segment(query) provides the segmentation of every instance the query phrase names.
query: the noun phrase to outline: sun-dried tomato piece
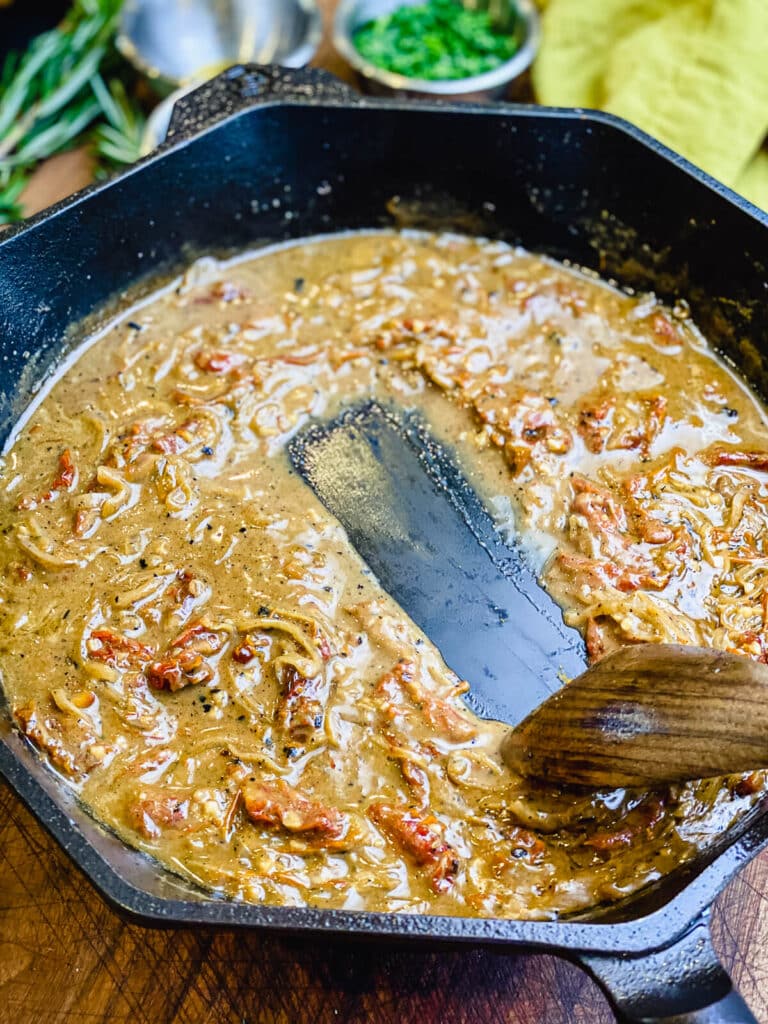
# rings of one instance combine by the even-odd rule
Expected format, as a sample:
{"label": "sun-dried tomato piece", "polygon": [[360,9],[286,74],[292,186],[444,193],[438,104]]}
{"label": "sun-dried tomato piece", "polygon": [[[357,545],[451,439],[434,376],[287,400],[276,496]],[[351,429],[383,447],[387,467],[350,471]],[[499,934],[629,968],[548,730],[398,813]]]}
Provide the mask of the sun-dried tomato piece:
{"label": "sun-dried tomato piece", "polygon": [[376,685],[377,693],[385,696],[391,701],[396,700],[407,684],[415,681],[416,675],[416,666],[414,662],[407,659],[400,659],[391,670],[381,676]]}
{"label": "sun-dried tomato piece", "polygon": [[16,507],[20,510],[33,510],[39,505],[53,501],[63,492],[72,490],[78,480],[78,473],[69,449],[65,449],[59,457],[57,472],[49,490],[36,497],[27,496],[21,499]]}
{"label": "sun-dried tomato piece", "polygon": [[273,781],[247,782],[242,789],[247,816],[255,823],[286,830],[291,833],[310,833],[319,838],[339,839],[347,827],[347,817],[338,809],[308,797],[282,780]]}
{"label": "sun-dried tomato piece", "polygon": [[675,532],[671,527],[657,519],[646,514],[635,517],[636,527],[642,539],[647,543],[655,545],[659,545],[669,543],[675,538]]}
{"label": "sun-dried tomato piece", "polygon": [[412,661],[402,658],[393,668],[379,679],[376,687],[377,693],[387,697],[391,708],[397,705],[400,694],[406,693],[428,724],[438,733],[455,742],[463,742],[476,736],[476,728],[469,716],[465,716],[445,698],[432,693],[418,681],[416,664]]}
{"label": "sun-dried tomato piece", "polygon": [[368,809],[368,816],[419,865],[429,867],[433,888],[438,892],[445,892],[450,888],[460,868],[460,859],[456,852],[434,828],[437,819],[418,815],[408,808],[391,806],[381,802],[374,802]]}
{"label": "sun-dried tomato piece", "polygon": [[97,508],[80,508],[75,514],[73,525],[73,533],[76,537],[83,538],[87,536],[94,528],[98,522],[100,517],[100,510]]}
{"label": "sun-dried tomato piece", "polygon": [[319,350],[301,355],[288,354],[271,357],[275,361],[284,363],[288,365],[303,366],[310,365],[318,360],[321,354]]}
{"label": "sun-dried tomato piece", "polygon": [[579,317],[583,311],[588,308],[588,302],[587,297],[583,288],[566,281],[559,280],[554,283],[554,292],[562,306],[570,311],[574,317]]}
{"label": "sun-dried tomato piece", "polygon": [[763,790],[766,786],[766,781],[764,772],[760,771],[754,771],[744,776],[733,785],[733,793],[740,797],[750,796]]}
{"label": "sun-dried tomato piece", "polygon": [[125,432],[121,433],[110,447],[105,464],[114,468],[122,468],[128,465],[134,465],[141,460],[145,460],[149,454],[147,450],[150,444],[153,434],[162,430],[165,425],[165,419],[161,417],[151,417],[144,420],[137,421],[130,425]]}
{"label": "sun-dried tomato piece", "polygon": [[205,657],[218,653],[223,648],[224,642],[220,634],[204,623],[199,621],[190,625],[170,645],[165,657],[154,662],[147,668],[147,674],[150,685],[155,689],[166,689],[175,692],[189,685],[209,682],[214,676],[214,670]]}
{"label": "sun-dried tomato piece", "polygon": [[175,657],[153,662],[148,668],[147,673],[148,681],[153,688],[160,690],[165,689],[175,692],[189,685],[201,684],[209,682],[214,678],[214,670],[197,651],[184,651]]}
{"label": "sun-dried tomato piece", "polygon": [[196,296],[193,300],[194,305],[208,305],[216,302],[229,303],[241,302],[248,299],[249,295],[246,289],[234,282],[226,280],[222,280],[214,283],[204,294]]}
{"label": "sun-dried tomato piece", "polygon": [[103,747],[100,755],[96,753],[97,739],[93,732],[79,720],[61,717],[55,714],[45,714],[33,701],[14,709],[14,717],[24,735],[39,749],[47,755],[52,765],[61,772],[75,778],[81,778],[102,761],[105,751]]}
{"label": "sun-dried tomato piece", "polygon": [[[557,565],[570,576],[593,588],[609,585],[623,592],[629,592],[639,589],[662,590],[669,584],[671,572],[666,566],[662,569],[640,546],[639,539],[655,544],[671,543],[677,535],[670,527],[641,510],[635,496],[630,493],[631,523],[625,506],[611,492],[582,477],[574,477],[572,482],[575,494],[571,507],[572,512],[582,517],[588,525],[590,534],[598,543],[601,557],[588,556],[567,552],[559,552],[556,558]],[[639,535],[638,541],[632,537],[634,529]],[[682,543],[683,533],[678,531]]]}
{"label": "sun-dried tomato piece", "polygon": [[200,420],[190,419],[183,423],[173,432],[153,438],[152,445],[155,450],[164,454],[180,454],[187,450],[194,442],[196,433],[200,426]]}
{"label": "sun-dried tomato piece", "polygon": [[542,395],[535,392],[516,389],[511,392],[505,388],[491,387],[473,403],[479,417],[490,429],[490,438],[493,443],[503,448],[514,474],[522,471],[531,459],[534,449],[548,451],[555,454],[565,454],[571,449],[573,441],[570,431],[560,423],[550,401]]}
{"label": "sun-dried tomato piece", "polygon": [[432,331],[434,327],[434,321],[408,317],[401,321],[403,329],[409,333],[415,334],[419,334]]}
{"label": "sun-dried tomato piece", "polygon": [[250,663],[256,656],[256,648],[249,644],[247,640],[243,640],[232,650],[232,658],[236,663],[244,665]]}
{"label": "sun-dried tomato piece", "polygon": [[189,817],[189,800],[168,793],[159,792],[155,793],[144,793],[127,808],[133,828],[148,839],[158,839],[164,828],[179,829],[186,825]]}
{"label": "sun-dried tomato piece", "polygon": [[661,396],[640,400],[642,412],[642,423],[635,428],[628,430],[608,446],[612,449],[638,450],[644,458],[648,458],[653,443],[660,434],[666,420],[667,400]]}
{"label": "sun-dried tomato piece", "polygon": [[14,716],[23,734],[41,750],[47,754],[52,764],[58,769],[68,775],[75,776],[79,774],[76,757],[63,741],[60,729],[54,721],[45,721],[33,701],[22,707],[15,709]]}
{"label": "sun-dried tomato piece", "polygon": [[145,665],[153,658],[155,653],[153,649],[133,639],[123,636],[108,629],[101,628],[94,630],[91,634],[87,645],[89,657],[95,660],[101,661],[118,668],[141,667]]}
{"label": "sun-dried tomato piece", "polygon": [[432,696],[422,690],[419,698],[413,697],[421,706],[424,716],[430,725],[439,733],[451,740],[457,742],[464,742],[474,737],[477,732],[475,725],[447,700],[437,696]]}
{"label": "sun-dried tomato piece", "polygon": [[634,565],[621,565],[612,561],[589,558],[567,552],[559,552],[556,557],[556,563],[561,570],[580,585],[585,584],[593,589],[600,589],[606,586],[610,586],[624,593],[629,593],[639,589],[652,590],[663,590],[669,583],[671,573],[658,571],[651,562]]}
{"label": "sun-dried tomato piece", "polygon": [[536,834],[529,830],[515,825],[512,829],[509,837],[512,845],[513,856],[517,858],[525,858],[535,865],[543,860],[546,853],[546,845]]}
{"label": "sun-dried tomato piece", "polygon": [[608,586],[614,586],[618,573],[617,567],[612,563],[590,558],[569,552],[563,551],[557,553],[555,563],[567,579],[579,587],[586,586],[592,589],[599,589]]}
{"label": "sun-dried tomato piece", "polygon": [[666,797],[659,794],[652,794],[628,814],[620,827],[614,830],[601,831],[586,839],[583,844],[600,851],[608,851],[626,846],[631,846],[639,837],[651,838],[656,827],[663,818],[666,804]]}
{"label": "sun-dried tomato piece", "polygon": [[413,761],[406,757],[400,758],[400,767],[403,777],[422,808],[426,807],[429,799],[430,790],[429,779],[425,770]]}
{"label": "sun-dried tomato piece", "polygon": [[203,371],[218,374],[230,373],[233,369],[241,366],[247,361],[247,357],[242,353],[222,351],[207,352],[199,351],[194,358],[195,365]]}
{"label": "sun-dried tomato piece", "polygon": [[168,588],[165,595],[174,608],[174,616],[183,622],[191,612],[200,598],[204,595],[206,589],[204,583],[193,573],[185,568],[176,572],[176,578]]}
{"label": "sun-dried tomato piece", "polygon": [[[589,451],[598,454],[606,450],[638,450],[645,459],[649,456],[651,447],[663,428],[666,418],[667,400],[659,395],[648,397],[627,398],[621,417],[617,412],[617,400],[613,395],[588,399],[579,409],[577,430]],[[631,419],[628,426],[623,418],[625,414]]]}
{"label": "sun-dried tomato piece", "polygon": [[584,517],[596,534],[600,535],[607,550],[626,549],[631,542],[627,534],[627,517],[624,509],[612,493],[598,486],[588,479],[581,477],[574,477],[572,483],[575,494],[572,504],[572,511]]}
{"label": "sun-dried tomato piece", "polygon": [[673,322],[664,313],[657,311],[652,314],[649,318],[651,329],[656,338],[665,343],[681,341],[681,336],[679,330]]}
{"label": "sun-dried tomato piece", "polygon": [[281,672],[281,680],[284,690],[280,703],[279,718],[284,729],[294,739],[303,743],[308,742],[316,731],[322,728],[325,711],[325,703],[321,698],[321,679],[317,677],[311,678],[304,677],[293,665],[284,665]]}
{"label": "sun-dried tomato piece", "polygon": [[68,490],[73,487],[77,479],[77,470],[74,463],[69,449],[65,449],[59,458],[58,468],[58,472],[52,484],[52,490],[57,491]]}
{"label": "sun-dried tomato piece", "polygon": [[589,663],[594,664],[600,660],[607,653],[605,636],[598,619],[594,618],[590,618],[587,623],[585,635],[585,639]]}
{"label": "sun-dried tomato piece", "polygon": [[762,450],[742,450],[715,446],[703,455],[705,460],[711,465],[754,469],[760,471],[768,471],[768,451]]}
{"label": "sun-dried tomato piece", "polygon": [[733,645],[728,648],[731,653],[737,653],[742,654],[764,664],[768,664],[768,641],[763,633],[749,630],[735,636]]}
{"label": "sun-dried tomato piece", "polygon": [[208,655],[219,652],[223,646],[221,635],[201,620],[189,625],[170,645],[171,651],[192,649],[200,653]]}
{"label": "sun-dried tomato piece", "polygon": [[615,398],[611,397],[599,402],[594,402],[583,405],[579,411],[578,418],[578,432],[583,439],[588,450],[593,453],[597,454],[603,451],[611,431],[616,402]]}

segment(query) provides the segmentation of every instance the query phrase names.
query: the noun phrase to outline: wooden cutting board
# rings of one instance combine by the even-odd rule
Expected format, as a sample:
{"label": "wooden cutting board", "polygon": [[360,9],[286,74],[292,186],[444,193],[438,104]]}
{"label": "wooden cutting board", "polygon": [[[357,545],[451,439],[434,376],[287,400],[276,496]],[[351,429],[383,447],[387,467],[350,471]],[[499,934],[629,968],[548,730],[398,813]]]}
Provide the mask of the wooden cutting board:
{"label": "wooden cutting board", "polygon": [[[249,1024],[567,1024],[612,1024],[613,1017],[600,991],[579,969],[553,957],[461,948],[436,952],[414,947],[375,946],[329,939],[294,939],[217,929],[173,930],[149,929],[127,923],[111,911],[6,786],[0,784],[0,1024]],[[717,949],[761,1024],[768,1024],[768,852],[744,870],[715,905],[714,930]],[[78,152],[60,157],[40,169],[27,194],[29,212],[45,206],[87,183],[89,176],[87,157]],[[333,53],[327,36],[316,62],[338,73],[345,70]],[[320,0],[327,22],[336,0]]]}

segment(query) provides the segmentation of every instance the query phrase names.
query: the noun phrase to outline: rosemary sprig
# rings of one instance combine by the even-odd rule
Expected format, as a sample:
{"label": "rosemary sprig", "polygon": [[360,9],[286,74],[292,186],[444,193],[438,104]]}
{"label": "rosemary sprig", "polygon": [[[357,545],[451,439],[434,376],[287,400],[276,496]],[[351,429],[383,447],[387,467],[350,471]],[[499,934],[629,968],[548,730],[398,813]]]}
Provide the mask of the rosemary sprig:
{"label": "rosemary sprig", "polygon": [[0,224],[19,219],[22,213],[18,200],[38,162],[85,141],[91,143],[99,174],[138,158],[144,118],[140,107],[128,94],[121,76],[124,70],[112,43],[122,0],[76,0],[60,26],[35,38],[23,54],[9,54],[0,72]]}
{"label": "rosemary sprig", "polygon": [[108,167],[116,167],[134,162],[139,156],[145,120],[142,112],[129,97],[122,81],[116,78],[111,80],[108,87],[100,76],[95,76],[91,81],[91,86],[99,103],[104,120],[95,127],[92,140],[96,153],[101,159],[103,166],[99,169],[103,174]]}

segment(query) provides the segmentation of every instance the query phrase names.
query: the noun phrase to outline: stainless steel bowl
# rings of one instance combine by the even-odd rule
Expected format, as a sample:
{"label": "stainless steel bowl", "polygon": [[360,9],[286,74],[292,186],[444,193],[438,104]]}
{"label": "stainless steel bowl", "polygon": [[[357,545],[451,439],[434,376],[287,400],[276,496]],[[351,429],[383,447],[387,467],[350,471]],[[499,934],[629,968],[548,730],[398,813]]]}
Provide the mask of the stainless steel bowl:
{"label": "stainless steel bowl", "polygon": [[390,13],[405,5],[413,6],[425,0],[341,0],[335,17],[333,41],[338,53],[358,72],[364,89],[375,94],[390,94],[459,100],[488,100],[500,98],[513,80],[527,70],[537,53],[540,39],[540,24],[537,10],[532,0],[514,0],[519,15],[514,32],[518,34],[519,48],[514,56],[491,71],[467,78],[450,80],[429,80],[409,78],[383,69],[364,59],[354,45],[353,37],[356,30],[368,21]]}
{"label": "stainless steel bowl", "polygon": [[315,0],[125,0],[117,36],[117,45],[126,58],[164,94],[203,80],[236,63],[273,63],[288,67],[300,67],[309,62],[318,47],[322,32],[321,17]]}

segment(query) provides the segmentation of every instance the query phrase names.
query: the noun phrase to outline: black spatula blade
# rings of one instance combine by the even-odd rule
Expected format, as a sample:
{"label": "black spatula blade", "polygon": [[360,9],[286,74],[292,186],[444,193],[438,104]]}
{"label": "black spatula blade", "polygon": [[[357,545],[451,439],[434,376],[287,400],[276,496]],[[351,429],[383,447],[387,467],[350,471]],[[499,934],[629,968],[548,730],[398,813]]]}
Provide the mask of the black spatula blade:
{"label": "black spatula blade", "polygon": [[487,512],[449,454],[429,434],[418,419],[370,404],[347,411],[331,423],[311,427],[294,439],[288,449],[292,463],[328,509],[345,528],[350,540],[382,585],[435,644],[450,667],[472,685],[466,701],[478,715],[516,724],[560,686],[560,673],[575,677],[586,667],[581,635],[564,624],[560,609],[539,584],[519,551],[503,542]]}

